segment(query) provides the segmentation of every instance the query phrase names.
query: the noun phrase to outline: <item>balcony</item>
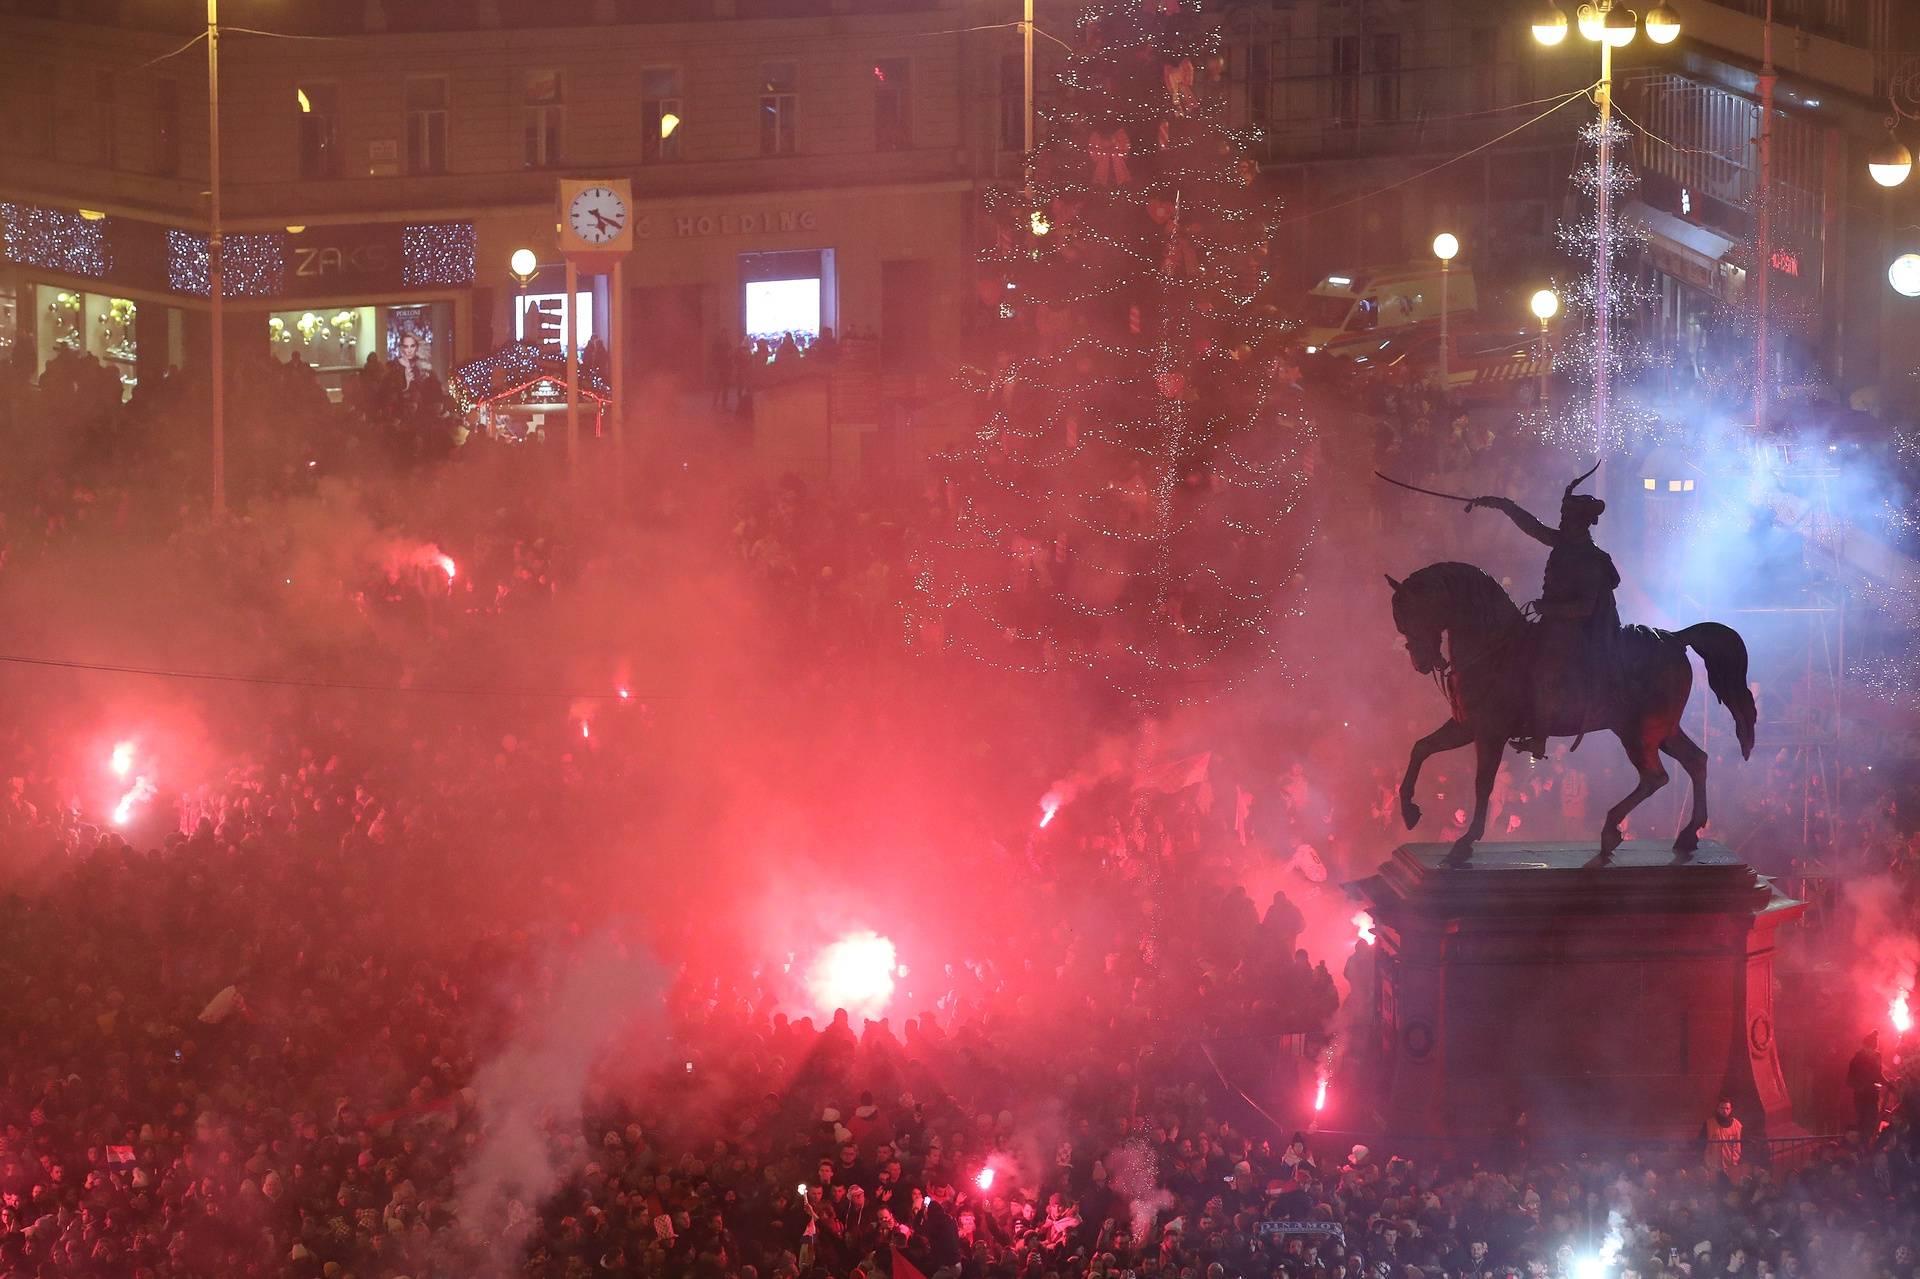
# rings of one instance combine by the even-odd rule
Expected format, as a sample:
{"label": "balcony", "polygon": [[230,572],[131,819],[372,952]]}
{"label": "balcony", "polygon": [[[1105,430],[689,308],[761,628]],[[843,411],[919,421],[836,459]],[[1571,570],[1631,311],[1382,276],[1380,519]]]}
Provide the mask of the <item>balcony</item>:
{"label": "balcony", "polygon": [[[1817,5],[1794,0],[1775,0],[1773,56],[1777,70],[1870,98],[1882,91],[1866,13],[1868,6],[1855,0],[1825,0]],[[1684,36],[1688,43],[1716,47],[1756,67],[1762,60],[1765,0],[1692,0],[1685,9]]]}

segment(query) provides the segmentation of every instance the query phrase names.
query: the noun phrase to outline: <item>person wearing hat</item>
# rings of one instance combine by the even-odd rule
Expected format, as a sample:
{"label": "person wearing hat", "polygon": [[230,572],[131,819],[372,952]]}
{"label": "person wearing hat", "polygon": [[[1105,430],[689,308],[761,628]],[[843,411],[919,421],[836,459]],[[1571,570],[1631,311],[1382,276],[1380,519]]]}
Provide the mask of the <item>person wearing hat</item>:
{"label": "person wearing hat", "polygon": [[1565,486],[1558,527],[1549,527],[1510,499],[1494,496],[1475,497],[1466,504],[1468,512],[1484,506],[1504,512],[1521,531],[1550,548],[1539,599],[1528,664],[1531,675],[1531,732],[1519,748],[1543,757],[1547,736],[1582,733],[1596,703],[1604,701],[1611,651],[1620,627],[1614,592],[1622,581],[1612,559],[1593,541],[1592,530],[1606,509],[1603,499],[1573,491],[1599,468],[1595,467]]}

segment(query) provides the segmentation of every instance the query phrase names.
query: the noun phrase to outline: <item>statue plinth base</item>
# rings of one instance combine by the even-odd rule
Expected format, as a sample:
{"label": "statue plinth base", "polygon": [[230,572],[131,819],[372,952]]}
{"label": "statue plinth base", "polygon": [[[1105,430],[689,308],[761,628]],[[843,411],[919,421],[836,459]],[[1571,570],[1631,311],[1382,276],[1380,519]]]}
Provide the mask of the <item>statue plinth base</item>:
{"label": "statue plinth base", "polygon": [[1788,1099],[1778,1060],[1772,1011],[1772,959],[1777,928],[1804,910],[1719,844],[1703,843],[1690,860],[1677,860],[1670,843],[1632,841],[1621,846],[1608,866],[1589,868],[1597,843],[1482,843],[1467,868],[1445,867],[1448,844],[1403,844],[1375,875],[1345,886],[1373,915],[1377,941],[1370,1044],[1359,1047],[1374,1063],[1376,1118],[1390,1133],[1476,1140],[1510,1130],[1518,1112],[1526,1111],[1532,1131],[1551,1137],[1688,1139],[1721,1096],[1731,1096],[1752,1137],[1792,1131]]}

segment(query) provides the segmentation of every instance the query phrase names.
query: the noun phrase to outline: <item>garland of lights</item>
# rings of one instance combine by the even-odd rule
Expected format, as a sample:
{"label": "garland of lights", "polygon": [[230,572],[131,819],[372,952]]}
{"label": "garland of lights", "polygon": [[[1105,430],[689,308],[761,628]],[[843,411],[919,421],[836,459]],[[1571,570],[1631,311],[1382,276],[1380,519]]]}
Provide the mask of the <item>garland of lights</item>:
{"label": "garland of lights", "polygon": [[112,258],[106,237],[104,219],[86,219],[73,212],[20,203],[0,202],[0,243],[8,261],[87,278],[104,278],[111,268]]}
{"label": "garland of lights", "polygon": [[998,233],[981,254],[983,319],[994,355],[963,375],[988,408],[969,444],[936,456],[955,501],[951,521],[918,541],[904,617],[907,640],[1015,672],[1085,671],[1142,708],[1208,700],[1275,670],[1284,620],[1302,615],[1295,585],[1315,528],[1304,509],[1312,431],[1280,351],[1289,326],[1267,296],[1271,203],[1254,198],[1249,148],[1259,134],[1225,125],[1219,21],[1194,0],[1090,4],[1075,22],[1078,39],[1059,78],[1062,99],[1042,109],[1046,135],[1029,157],[1027,184],[988,193],[985,208]]}
{"label": "garland of lights", "polygon": [[463,287],[472,284],[476,278],[477,238],[472,222],[408,224],[403,231],[403,285],[409,289],[440,286]]}
{"label": "garland of lights", "polygon": [[[286,273],[286,237],[279,233],[226,234],[222,239],[222,296],[239,298],[272,297],[284,293]],[[210,252],[207,238],[177,229],[167,230],[169,286],[174,292],[203,297],[210,295]]]}

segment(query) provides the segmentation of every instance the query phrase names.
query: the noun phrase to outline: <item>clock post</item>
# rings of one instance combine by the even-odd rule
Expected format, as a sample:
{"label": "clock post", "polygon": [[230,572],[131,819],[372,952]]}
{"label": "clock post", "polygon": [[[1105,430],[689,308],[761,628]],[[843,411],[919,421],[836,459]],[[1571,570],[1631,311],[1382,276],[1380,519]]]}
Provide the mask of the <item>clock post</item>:
{"label": "clock post", "polygon": [[632,193],[629,179],[561,179],[558,191],[558,237],[566,266],[565,337],[567,392],[566,430],[569,477],[577,480],[579,447],[577,379],[580,350],[577,300],[579,275],[582,271],[609,275],[609,327],[611,340],[607,341],[616,493],[624,491],[624,298],[623,263],[633,244]]}

